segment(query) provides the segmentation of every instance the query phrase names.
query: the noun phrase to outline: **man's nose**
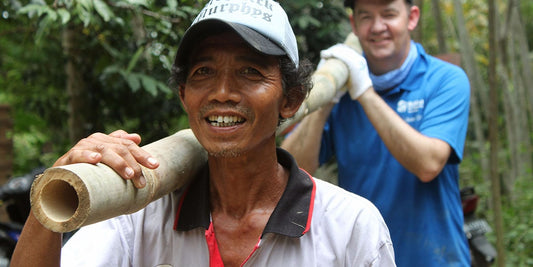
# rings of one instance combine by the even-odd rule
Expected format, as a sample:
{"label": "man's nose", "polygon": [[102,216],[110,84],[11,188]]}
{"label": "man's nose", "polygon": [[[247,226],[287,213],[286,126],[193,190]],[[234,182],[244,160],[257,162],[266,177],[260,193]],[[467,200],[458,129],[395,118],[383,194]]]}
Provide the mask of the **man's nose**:
{"label": "man's nose", "polygon": [[371,32],[381,32],[386,30],[387,29],[387,25],[384,19],[378,16],[378,17],[375,18],[372,24],[371,30],[373,31]]}
{"label": "man's nose", "polygon": [[237,103],[240,101],[240,97],[239,90],[242,88],[238,88],[238,84],[234,76],[228,71],[223,71],[217,75],[211,91],[210,98],[211,101],[216,101],[221,103],[228,102],[233,102]]}

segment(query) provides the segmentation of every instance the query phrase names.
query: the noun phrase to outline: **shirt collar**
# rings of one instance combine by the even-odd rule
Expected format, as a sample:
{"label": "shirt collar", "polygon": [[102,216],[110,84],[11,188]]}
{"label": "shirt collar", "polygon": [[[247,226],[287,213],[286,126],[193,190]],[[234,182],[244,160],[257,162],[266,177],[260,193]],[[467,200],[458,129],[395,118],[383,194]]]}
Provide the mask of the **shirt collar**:
{"label": "shirt collar", "polygon": [[400,92],[401,90],[408,91],[412,91],[416,90],[420,88],[420,83],[423,82],[423,77],[426,72],[428,67],[427,64],[427,55],[423,47],[419,43],[415,43],[418,55],[413,65],[410,70],[410,72],[403,82],[396,87],[390,90],[380,93],[380,95],[384,96],[394,94]]}
{"label": "shirt collar", "polygon": [[[277,150],[278,162],[283,166],[288,169],[290,173],[288,182],[285,190],[276,207],[271,215],[262,234],[272,233],[294,237],[300,237],[309,230],[311,222],[315,192],[315,184],[310,175],[303,170],[299,169],[293,157],[287,152],[279,148]],[[188,231],[200,227],[208,229],[210,224],[209,193],[209,171],[206,165],[200,172],[181,197],[178,210],[175,217],[174,229],[178,231]]]}

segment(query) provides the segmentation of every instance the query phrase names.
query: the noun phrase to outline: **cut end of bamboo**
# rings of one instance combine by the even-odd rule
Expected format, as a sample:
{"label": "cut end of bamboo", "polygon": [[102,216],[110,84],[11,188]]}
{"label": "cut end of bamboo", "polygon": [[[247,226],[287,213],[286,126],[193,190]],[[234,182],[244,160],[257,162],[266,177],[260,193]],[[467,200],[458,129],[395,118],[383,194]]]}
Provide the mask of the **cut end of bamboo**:
{"label": "cut end of bamboo", "polygon": [[69,232],[78,228],[86,221],[90,206],[87,197],[88,193],[86,188],[81,180],[75,173],[60,167],[48,169],[34,181],[30,195],[31,204],[34,215],[41,224],[50,230],[56,232]]}
{"label": "cut end of bamboo", "polygon": [[45,185],[41,193],[41,206],[45,214],[51,219],[58,222],[65,222],[72,218],[78,208],[79,202],[77,193],[72,185],[62,180],[54,180]]}

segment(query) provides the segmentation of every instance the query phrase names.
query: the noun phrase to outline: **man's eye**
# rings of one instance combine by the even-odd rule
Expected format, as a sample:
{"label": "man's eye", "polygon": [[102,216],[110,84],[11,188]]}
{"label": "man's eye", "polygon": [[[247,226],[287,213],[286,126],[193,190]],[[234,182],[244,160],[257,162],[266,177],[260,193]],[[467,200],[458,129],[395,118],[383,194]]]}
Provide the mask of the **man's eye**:
{"label": "man's eye", "polygon": [[209,76],[214,71],[210,68],[206,67],[199,67],[195,68],[192,68],[190,74],[189,73],[189,78],[193,80],[198,80],[203,79]]}
{"label": "man's eye", "polygon": [[201,67],[197,69],[194,73],[194,74],[201,75],[205,75],[210,73],[210,72],[209,68],[205,67]]}
{"label": "man's eye", "polygon": [[255,69],[250,67],[246,67],[241,70],[241,73],[247,75],[260,75],[260,72],[259,71]]}
{"label": "man's eye", "polygon": [[360,21],[367,21],[371,19],[371,16],[365,15],[363,16],[359,16],[358,19]]}

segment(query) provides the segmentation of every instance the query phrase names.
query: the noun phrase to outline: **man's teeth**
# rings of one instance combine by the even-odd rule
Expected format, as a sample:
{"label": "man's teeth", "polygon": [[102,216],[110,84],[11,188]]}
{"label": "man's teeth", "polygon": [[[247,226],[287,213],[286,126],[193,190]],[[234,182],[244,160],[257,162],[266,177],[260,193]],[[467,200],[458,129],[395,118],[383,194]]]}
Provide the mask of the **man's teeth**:
{"label": "man's teeth", "polygon": [[236,116],[209,116],[208,120],[211,125],[219,127],[225,127],[232,126],[236,125],[236,124],[244,121],[244,119]]}

